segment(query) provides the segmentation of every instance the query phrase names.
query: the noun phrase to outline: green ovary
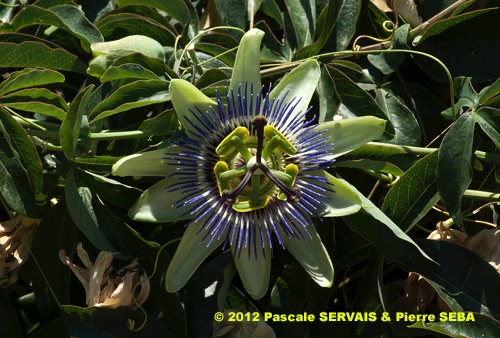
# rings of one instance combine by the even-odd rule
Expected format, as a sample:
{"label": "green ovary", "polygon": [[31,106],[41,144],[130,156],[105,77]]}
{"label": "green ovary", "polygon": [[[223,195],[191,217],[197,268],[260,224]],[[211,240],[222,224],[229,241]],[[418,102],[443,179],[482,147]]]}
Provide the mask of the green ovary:
{"label": "green ovary", "polygon": [[[234,191],[248,172],[252,171],[250,180],[231,203],[233,209],[239,212],[248,212],[266,207],[272,198],[287,200],[286,194],[277,187],[267,175],[272,175],[292,189],[299,171],[298,166],[292,163],[285,165],[285,156],[296,154],[296,148],[288,141],[286,137],[272,126],[267,124],[264,129],[264,136],[261,163],[257,164],[256,158],[258,141],[256,136],[251,135],[248,129],[244,127],[236,127],[225,139],[221,141],[216,150],[219,160],[214,167],[214,171],[220,196],[225,192]],[[270,170],[266,174],[260,169],[263,165]]]}

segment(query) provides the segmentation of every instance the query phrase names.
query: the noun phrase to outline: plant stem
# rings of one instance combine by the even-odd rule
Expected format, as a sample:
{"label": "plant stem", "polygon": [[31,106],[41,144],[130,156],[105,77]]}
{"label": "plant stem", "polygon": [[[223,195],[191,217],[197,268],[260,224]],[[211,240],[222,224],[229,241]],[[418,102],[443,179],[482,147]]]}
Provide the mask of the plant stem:
{"label": "plant stem", "polygon": [[[428,148],[409,146],[404,146],[384,143],[374,142],[370,142],[366,144],[369,146],[373,146],[385,148],[398,150],[402,152],[402,153],[425,156],[439,149],[437,148]],[[478,159],[488,163],[496,164],[500,164],[500,155],[498,155],[481,151],[476,151],[472,154],[478,158]]]}
{"label": "plant stem", "polygon": [[153,135],[153,134],[138,130],[137,130],[132,131],[110,132],[102,131],[104,132],[94,133],[90,133],[89,137],[90,139],[99,140],[106,140],[129,139],[133,139],[147,137]]}
{"label": "plant stem", "polygon": [[409,32],[408,37],[408,41],[412,40],[417,36],[421,34],[426,30],[433,24],[439,21],[449,17],[454,13],[456,9],[469,2],[473,2],[476,0],[461,0],[454,3],[429,19],[413,29]]}
{"label": "plant stem", "polygon": [[23,117],[14,115],[15,113],[12,116],[20,125],[26,128],[36,128],[39,130],[51,130],[56,131],[60,129],[60,124],[33,119]]}
{"label": "plant stem", "polygon": [[483,191],[475,190],[466,190],[463,195],[464,198],[486,201],[491,202],[500,202],[500,193],[496,193]]}

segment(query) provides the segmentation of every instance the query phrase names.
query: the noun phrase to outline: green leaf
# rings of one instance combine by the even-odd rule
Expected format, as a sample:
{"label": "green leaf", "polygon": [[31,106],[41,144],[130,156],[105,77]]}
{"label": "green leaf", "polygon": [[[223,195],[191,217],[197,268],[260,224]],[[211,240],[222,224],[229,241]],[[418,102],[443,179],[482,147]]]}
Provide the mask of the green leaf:
{"label": "green leaf", "polygon": [[494,113],[492,109],[488,109],[488,107],[484,107],[479,109],[474,116],[475,120],[495,144],[500,149],[500,117],[497,115],[495,119]]}
{"label": "green leaf", "polygon": [[407,235],[388,217],[375,205],[368,199],[361,194],[355,187],[344,181],[352,190],[357,193],[362,202],[362,212],[352,215],[343,218],[352,230],[358,233],[374,245],[377,249],[387,260],[402,266],[409,271],[435,271],[439,270],[438,264],[432,259]]}
{"label": "green leaf", "polygon": [[343,0],[341,1],[336,1],[336,6],[340,7],[337,17],[335,21],[335,26],[326,47],[332,51],[342,51],[346,49],[355,33],[358,19],[362,5],[362,0]]}
{"label": "green leaf", "polygon": [[[295,260],[289,260],[285,262],[286,268],[282,270],[271,291],[269,302],[264,311],[279,314],[295,314],[307,312],[316,314],[326,309],[328,300],[332,294],[332,289],[321,287],[315,282],[310,277],[301,265]],[[277,337],[315,337],[317,335],[307,334],[308,327],[299,322],[284,321],[271,323]],[[323,235],[321,237],[323,241],[333,241],[333,232],[329,232],[327,240]]]}
{"label": "green leaf", "polygon": [[190,9],[185,1],[181,0],[170,0],[166,2],[159,0],[117,0],[116,2],[118,6],[135,5],[143,5],[155,8],[167,13],[180,22],[185,25],[191,20],[197,22],[197,18],[192,18],[191,16]]}
{"label": "green leaf", "polygon": [[109,37],[107,40],[117,38],[121,38],[127,35],[145,35],[157,41],[161,44],[166,46],[170,46],[174,45],[176,37],[176,32],[150,18],[131,13],[118,13],[116,14],[113,12],[99,21],[97,27],[104,36]]}
{"label": "green leaf", "polygon": [[301,48],[308,45],[313,41],[316,23],[316,10],[314,1],[286,0],[284,0],[291,22],[291,28],[293,29],[293,33],[288,37],[296,39],[297,48]]}
{"label": "green leaf", "polygon": [[434,204],[438,201],[439,197],[436,181],[436,173],[438,152],[437,151],[417,161],[393,186],[386,196],[382,207],[382,211],[397,224],[403,231],[407,232],[423,217],[427,214]]}
{"label": "green leaf", "polygon": [[68,210],[74,223],[76,224],[78,228],[89,240],[95,247],[102,251],[107,251],[115,253],[118,252],[111,244],[104,234],[102,227],[97,218],[95,213],[93,204],[96,197],[87,186],[79,186],[76,181],[74,170],[70,169],[66,178],[65,196],[67,205],[71,206]]}
{"label": "green leaf", "polygon": [[61,121],[66,117],[67,103],[62,99],[62,97],[44,88],[32,88],[30,89],[24,89],[0,97],[0,105],[21,110],[53,117]]}
{"label": "green leaf", "polygon": [[33,5],[22,8],[12,22],[13,29],[18,31],[27,26],[32,25],[49,25],[58,27],[67,31],[80,39],[82,46],[85,51],[90,52],[90,44],[104,41],[101,34],[88,20],[85,16],[85,13],[76,7],[71,5],[61,5],[52,7],[47,9]]}
{"label": "green leaf", "polygon": [[[114,67],[119,67],[119,66],[132,64],[141,66],[148,71],[153,73],[159,78],[165,80],[165,76],[172,78],[177,78],[177,74],[171,69],[167,66],[163,60],[156,58],[147,56],[141,53],[132,53],[119,58],[118,58],[111,64],[111,68]],[[103,79],[101,77],[101,82]]]}
{"label": "green leaf", "polygon": [[159,245],[153,242],[145,240],[138,232],[129,226],[120,218],[112,212],[109,205],[105,205],[97,201],[94,205],[95,214],[104,233],[107,237],[112,245],[119,250],[121,258],[131,259],[138,258],[143,258],[147,257],[151,263],[155,261],[159,246]]}
{"label": "green leaf", "polygon": [[186,298],[185,307],[187,324],[189,337],[208,337],[212,336],[212,326],[214,313],[222,310],[228,290],[231,286],[231,282],[236,272],[236,269],[233,263],[233,257],[230,252],[226,252],[209,261],[201,266],[187,284],[186,289]]}
{"label": "green leaf", "polygon": [[465,77],[461,76],[454,79],[455,95],[460,98],[465,98],[473,104],[469,107],[477,107],[478,99],[478,95],[475,91],[471,82],[472,78],[470,77]]}
{"label": "green leaf", "polygon": [[[149,337],[157,337],[174,338],[158,321],[157,319],[149,315],[145,318],[142,312],[124,307],[120,307],[115,309],[96,307],[86,308],[81,308],[69,305],[62,305],[62,311],[67,315],[63,316],[68,333],[72,337],[88,337],[103,338],[118,337],[129,338],[142,336]],[[135,322],[135,329],[144,322],[145,326],[138,332],[131,331],[129,328],[129,321]]]}
{"label": "green leaf", "polygon": [[3,337],[15,338],[19,338],[23,337],[23,334],[17,318],[15,309],[10,303],[9,296],[7,290],[8,289],[0,288],[0,311],[2,314],[0,317],[0,335]]}
{"label": "green leaf", "polygon": [[70,257],[76,250],[78,231],[67,210],[68,207],[64,200],[59,200],[57,204],[49,210],[47,216],[44,217],[38,228],[31,248],[32,254],[36,259],[38,265],[32,268],[32,284],[35,294],[35,300],[45,322],[60,316],[60,310],[58,302],[65,304],[70,303],[70,280],[72,272],[66,265],[62,264],[59,258],[59,250],[64,249]]}
{"label": "green leaf", "polygon": [[39,69],[27,68],[20,71],[14,72],[10,75],[8,79],[0,83],[0,95],[4,95],[21,89],[38,86],[55,83],[60,83],[64,82],[65,78],[62,74],[56,71],[49,69]]}
{"label": "green leaf", "polygon": [[[379,253],[373,253],[369,260],[354,301],[350,310],[365,314],[368,313],[376,313],[377,318],[381,318],[381,313],[383,309],[382,301],[379,286],[379,282],[380,275],[383,270],[383,259]],[[387,330],[385,323],[380,320],[375,321],[375,323],[370,321],[355,321],[349,321],[347,329],[349,337],[381,337]]]}
{"label": "green leaf", "polygon": [[399,81],[384,83],[383,88],[388,90],[402,100],[403,100],[406,107],[410,107],[418,121],[422,132],[422,140],[421,144],[427,144],[441,133],[449,124],[444,119],[438,118],[440,115],[448,106],[436,98],[434,93],[432,93],[431,88],[426,88],[420,84],[412,82],[405,82],[403,87]]}
{"label": "green leaf", "polygon": [[20,43],[0,42],[0,63],[5,67],[34,67],[49,68],[86,74],[86,65],[76,56],[61,48],[53,48],[43,43],[30,41]]}
{"label": "green leaf", "polygon": [[494,98],[499,96],[500,94],[500,78],[498,78],[493,84],[485,88],[480,92],[479,97],[479,104],[482,105],[488,105],[489,101]]}
{"label": "green leaf", "polygon": [[304,59],[309,57],[314,56],[319,53],[321,49],[326,43],[332,32],[334,28],[337,23],[336,20],[340,6],[338,6],[337,2],[329,1],[323,9],[320,14],[318,18],[316,27],[315,32],[315,41],[308,45],[297,51],[294,57],[296,59]]}
{"label": "green leaf", "polygon": [[423,272],[416,271],[432,281],[437,285],[456,302],[462,306],[464,311],[472,311],[495,317],[500,319],[500,295],[497,291],[500,280],[500,276],[497,272],[491,265],[476,254],[458,245],[443,241],[433,240],[416,240],[420,247],[433,259],[443,267],[442,271],[436,272],[427,271]]}
{"label": "green leaf", "polygon": [[230,79],[226,73],[219,69],[208,69],[207,71],[203,73],[201,77],[196,81],[195,86],[202,89],[211,86],[215,86],[219,87],[218,84],[222,81],[226,81]]}
{"label": "green leaf", "polygon": [[138,199],[142,192],[141,190],[121,183],[115,180],[89,172],[84,171],[82,172],[78,172],[78,178],[91,190],[97,194],[101,198],[111,203],[116,206],[127,209]]}
{"label": "green leaf", "polygon": [[170,94],[168,90],[168,82],[160,80],[139,80],[120,87],[108,97],[94,108],[89,117],[92,123],[104,118],[125,111],[135,108],[157,103],[161,103],[170,100]]}
{"label": "green leaf", "polygon": [[400,100],[393,93],[381,88],[376,90],[376,101],[385,113],[394,128],[395,132],[394,138],[388,142],[400,145],[416,146],[420,145],[421,134],[420,127],[412,111]]}
{"label": "green leaf", "polygon": [[41,194],[43,182],[43,173],[42,164],[35,146],[24,129],[19,125],[9,113],[0,107],[0,127],[2,132],[12,151],[25,169],[29,178],[29,182],[34,192],[35,196]]}
{"label": "green leaf", "polygon": [[246,1],[230,0],[214,0],[217,8],[217,13],[219,16],[221,25],[226,26],[231,26],[240,28],[245,29],[247,25],[248,16],[247,5]]}
{"label": "green leaf", "polygon": [[321,67],[321,74],[319,82],[317,87],[317,91],[319,99],[319,123],[328,121],[332,121],[335,114],[337,114],[341,103],[341,99],[339,95],[336,91],[334,82],[328,71],[325,67]]}
{"label": "green leaf", "polygon": [[[404,62],[405,58],[404,53],[381,53],[379,54],[369,54],[367,57],[371,64],[375,66],[378,69],[384,74],[391,74],[397,70],[400,65]],[[393,36],[391,46],[388,50],[395,49],[409,49],[406,43],[407,39],[408,31],[410,26],[406,24],[396,29]]]}
{"label": "green leaf", "polygon": [[[48,337],[55,338],[67,338],[69,334],[67,332],[64,320],[62,318],[58,318],[51,321],[39,327],[31,334],[30,333],[30,338],[44,338]],[[100,336],[92,336],[95,338],[100,338]]]}
{"label": "green leaf", "polygon": [[107,69],[103,75],[101,76],[100,81],[103,83],[115,80],[126,79],[133,79],[156,80],[162,80],[158,76],[149,70],[145,68],[141,65],[133,63],[127,63],[117,66],[113,66]]}
{"label": "green leaf", "polygon": [[496,10],[495,8],[488,8],[486,9],[478,10],[458,15],[453,16],[449,18],[440,20],[432,24],[425,30],[423,34],[418,37],[417,41],[413,42],[419,44],[423,42],[427,39],[431,37],[439,34],[454,26],[482,15]]}
{"label": "green leaf", "polygon": [[439,333],[454,338],[460,338],[467,337],[471,338],[494,337],[500,332],[500,322],[490,317],[476,313],[473,313],[474,321],[449,321],[449,320],[430,322],[416,322],[408,327],[413,328],[422,329]]}
{"label": "green leaf", "polygon": [[10,144],[5,137],[0,137],[0,194],[8,206],[18,213],[34,218],[39,218],[42,212],[37,203],[35,195],[30,184],[31,179],[22,164],[18,154],[12,149]]}
{"label": "green leaf", "polygon": [[94,171],[96,172],[107,173],[111,172],[111,169],[114,163],[116,163],[121,157],[105,156],[99,156],[97,157],[90,157],[74,158],[74,162],[78,167],[79,169],[86,170]]}
{"label": "green leaf", "polygon": [[[497,79],[500,72],[500,63],[496,62],[496,56],[490,51],[500,49],[500,39],[497,33],[500,29],[500,21],[497,19],[500,14],[500,10],[498,7],[493,10],[487,11],[482,14],[474,17],[457,25],[452,26],[439,34],[427,39],[416,47],[416,50],[430,54],[442,61],[450,71],[453,78],[460,76],[466,76],[473,77],[475,81],[479,83],[493,81]],[[435,61],[425,57],[419,56],[414,56],[414,59],[421,69],[432,78],[438,81],[448,82],[448,80],[443,70]]]}
{"label": "green leaf", "polygon": [[[341,103],[345,106],[343,111],[339,112],[343,117],[364,116],[375,116],[386,120],[386,116],[384,112],[371,96],[364,90],[355,83],[342,72],[336,68],[327,65],[326,67],[335,85],[335,90],[340,97]],[[386,127],[386,131],[383,135],[387,138],[392,138],[394,135],[394,131],[389,124]],[[347,112],[344,110],[347,108]]]}
{"label": "green leaf", "polygon": [[449,212],[454,221],[463,229],[463,222],[461,212],[461,203],[463,194],[468,187],[472,179],[471,166],[471,158],[475,119],[471,112],[466,112],[459,117],[444,137],[438,152],[437,183],[442,202]]}
{"label": "green leaf", "polygon": [[378,161],[367,159],[362,159],[360,160],[344,160],[340,162],[335,163],[333,167],[338,167],[355,168],[367,170],[372,170],[385,173],[390,174],[397,176],[401,176],[405,173],[395,165],[391,163],[383,161]]}
{"label": "green leaf", "polygon": [[78,138],[80,137],[80,133],[83,115],[86,110],[88,102],[93,91],[94,85],[90,85],[79,92],[71,104],[67,113],[60,127],[60,141],[66,158],[72,159],[78,154],[75,154],[78,144]]}
{"label": "green leaf", "polygon": [[263,0],[259,10],[263,12],[274,20],[280,27],[284,26],[283,16],[279,7],[275,0]]}

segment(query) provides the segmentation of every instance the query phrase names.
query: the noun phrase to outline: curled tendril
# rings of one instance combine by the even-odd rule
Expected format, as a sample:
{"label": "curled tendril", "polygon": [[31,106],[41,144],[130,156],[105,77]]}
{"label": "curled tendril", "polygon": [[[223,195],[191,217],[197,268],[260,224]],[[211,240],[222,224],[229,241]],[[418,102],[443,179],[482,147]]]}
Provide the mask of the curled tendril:
{"label": "curled tendril", "polygon": [[136,296],[136,291],[137,287],[147,280],[151,280],[156,273],[160,256],[162,251],[169,245],[179,240],[180,239],[176,239],[168,242],[160,247],[156,255],[152,273],[146,278],[140,281],[134,286],[133,291],[133,301],[139,311],[141,311],[144,315],[144,319],[139,327],[135,328],[135,320],[130,318],[127,321],[127,327],[130,331],[137,332],[141,331],[145,326],[147,322],[148,318],[147,312],[145,310],[137,301]]}
{"label": "curled tendril", "polygon": [[393,21],[387,20],[382,23],[382,27],[386,32],[390,34],[387,38],[377,38],[372,36],[366,35],[361,35],[357,37],[356,38],[353,43],[353,50],[355,51],[359,51],[361,47],[358,42],[360,40],[364,38],[367,39],[377,42],[386,42],[390,41],[393,37],[394,33],[398,26],[398,21],[396,16],[396,21],[395,23],[391,22]]}

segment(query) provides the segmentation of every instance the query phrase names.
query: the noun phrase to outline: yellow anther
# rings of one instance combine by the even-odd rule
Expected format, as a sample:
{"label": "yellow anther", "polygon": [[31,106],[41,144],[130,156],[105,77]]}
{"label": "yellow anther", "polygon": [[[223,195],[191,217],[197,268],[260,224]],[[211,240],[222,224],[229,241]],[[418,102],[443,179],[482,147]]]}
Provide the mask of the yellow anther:
{"label": "yellow anther", "polygon": [[[299,170],[298,166],[292,163],[290,163],[285,167],[284,171],[289,177],[290,178],[286,180],[282,180],[287,186],[291,188],[295,185],[295,181],[297,176],[299,172]],[[279,199],[283,200],[287,200],[287,196],[284,192],[280,192],[278,196]]]}
{"label": "yellow anther", "polygon": [[[268,140],[272,140],[276,135],[280,141],[273,141],[277,143],[277,147],[284,152],[289,155],[294,155],[297,151],[297,150],[281,132],[277,130],[274,126],[270,125],[268,125],[264,127],[264,135]],[[270,149],[265,152],[269,153],[271,152],[275,149]]]}
{"label": "yellow anther", "polygon": [[[251,158],[251,155],[248,150],[244,143],[244,141],[250,134],[249,130],[245,127],[238,127],[232,131],[227,137],[222,140],[216,149],[216,153],[220,156],[226,156],[232,153],[237,150],[241,152],[246,150]],[[242,156],[245,157],[245,154],[242,153]]]}
{"label": "yellow anther", "polygon": [[227,164],[223,161],[218,161],[214,167],[214,171],[217,183],[218,189],[220,193],[221,197],[222,196],[222,192],[225,190],[231,189],[229,180],[225,180],[221,179],[221,177],[223,173],[228,171],[229,169]]}

